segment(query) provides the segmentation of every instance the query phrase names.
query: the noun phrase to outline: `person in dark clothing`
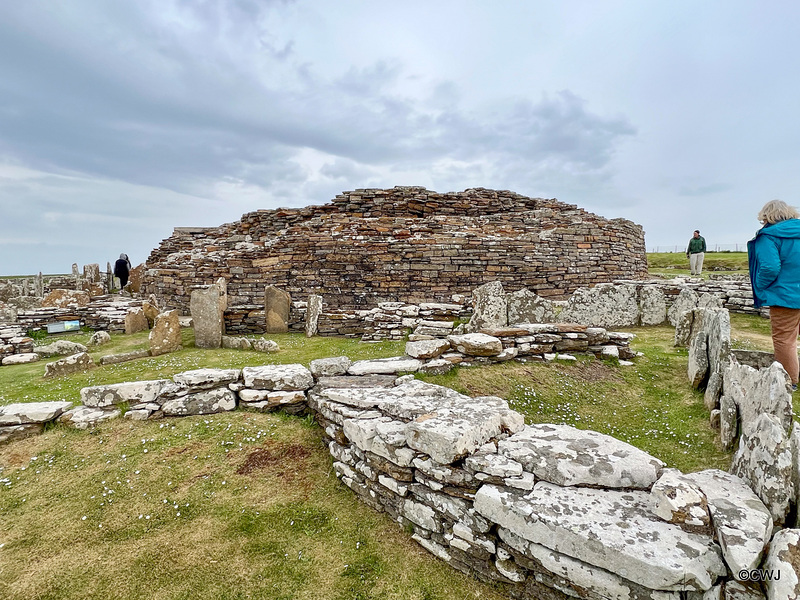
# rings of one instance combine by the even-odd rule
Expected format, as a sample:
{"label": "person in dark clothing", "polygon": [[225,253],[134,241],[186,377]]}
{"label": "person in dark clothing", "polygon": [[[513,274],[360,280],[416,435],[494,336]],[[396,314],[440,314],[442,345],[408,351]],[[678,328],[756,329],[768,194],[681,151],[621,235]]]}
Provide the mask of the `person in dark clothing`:
{"label": "person in dark clothing", "polygon": [[119,278],[120,282],[120,294],[122,294],[124,288],[127,284],[130,272],[132,268],[129,258],[126,254],[122,253],[119,258],[115,263],[114,270],[113,272],[115,277]]}

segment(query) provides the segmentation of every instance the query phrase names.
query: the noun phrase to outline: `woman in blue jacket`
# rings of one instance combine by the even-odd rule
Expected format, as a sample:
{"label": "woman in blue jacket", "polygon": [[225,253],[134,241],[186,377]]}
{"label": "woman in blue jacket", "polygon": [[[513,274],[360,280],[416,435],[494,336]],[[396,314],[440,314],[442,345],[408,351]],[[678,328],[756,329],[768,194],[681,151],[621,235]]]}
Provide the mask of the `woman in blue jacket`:
{"label": "woman in blue jacket", "polygon": [[782,364],[790,376],[793,388],[797,389],[799,370],[797,351],[797,337],[800,330],[800,215],[796,209],[779,200],[774,200],[767,203],[757,215],[763,226],[748,244],[749,268],[755,308],[768,305],[775,359]]}

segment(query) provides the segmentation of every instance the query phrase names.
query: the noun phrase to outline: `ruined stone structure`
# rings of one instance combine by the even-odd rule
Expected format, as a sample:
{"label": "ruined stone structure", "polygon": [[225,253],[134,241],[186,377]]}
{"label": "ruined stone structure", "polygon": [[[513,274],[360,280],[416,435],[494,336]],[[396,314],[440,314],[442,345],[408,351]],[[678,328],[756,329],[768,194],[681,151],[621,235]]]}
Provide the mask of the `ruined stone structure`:
{"label": "ruined stone structure", "polygon": [[187,312],[192,288],[213,283],[221,276],[228,281],[229,306],[263,305],[265,285],[273,285],[287,291],[293,299],[305,301],[311,294],[322,295],[329,306],[347,310],[369,309],[381,302],[449,302],[453,294],[465,294],[485,282],[500,281],[511,291],[526,287],[543,296],[561,297],[580,287],[622,278],[639,278],[647,275],[643,228],[625,219],[609,220],[553,199],[529,198],[512,192],[477,189],[441,194],[418,187],[399,187],[387,190],[365,189],[340,194],[330,204],[294,209],[262,210],[244,215],[240,221],[214,228],[179,228],[152,252],[146,263],[142,292],[155,294],[159,301]]}

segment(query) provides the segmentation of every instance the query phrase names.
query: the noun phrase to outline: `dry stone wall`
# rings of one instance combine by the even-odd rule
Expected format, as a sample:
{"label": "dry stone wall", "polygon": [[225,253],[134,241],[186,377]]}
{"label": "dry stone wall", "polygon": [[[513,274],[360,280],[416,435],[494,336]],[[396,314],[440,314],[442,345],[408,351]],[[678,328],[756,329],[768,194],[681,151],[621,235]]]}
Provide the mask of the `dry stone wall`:
{"label": "dry stone wall", "polygon": [[[741,478],[716,470],[684,475],[637,448],[606,435],[562,425],[525,425],[522,416],[497,397],[471,398],[444,387],[381,371],[380,361],[351,362],[343,357],[315,360],[309,365],[269,365],[239,369],[203,369],[179,373],[170,379],[130,382],[81,389],[82,405],[73,408],[69,402],[19,404],[0,407],[0,443],[41,432],[44,423],[56,419],[82,430],[122,415],[132,420],[218,413],[242,407],[263,412],[282,408],[291,413],[312,412],[323,428],[336,475],[366,504],[398,521],[421,546],[451,566],[502,585],[512,598],[655,600],[746,597],[734,593],[764,559],[774,526],[770,511]],[[796,576],[793,557],[770,555],[789,576]],[[757,586],[748,588],[754,598],[763,597]]]}
{"label": "dry stone wall", "polygon": [[321,295],[329,305],[342,310],[370,309],[382,302],[450,302],[452,294],[465,293],[488,281],[503,281],[511,290],[526,287],[544,296],[561,296],[583,286],[625,278],[645,277],[647,272],[643,228],[624,219],[609,220],[556,200],[529,198],[512,192],[478,189],[442,194],[415,187],[383,190],[367,189],[343,193],[327,205],[294,209],[263,210],[245,214],[240,221],[215,228],[179,228],[152,252],[145,265],[143,294],[154,293],[160,301],[187,311],[192,288],[212,284],[219,276],[228,280],[229,306],[263,305],[265,284],[285,289],[295,300],[306,300],[310,294]]}

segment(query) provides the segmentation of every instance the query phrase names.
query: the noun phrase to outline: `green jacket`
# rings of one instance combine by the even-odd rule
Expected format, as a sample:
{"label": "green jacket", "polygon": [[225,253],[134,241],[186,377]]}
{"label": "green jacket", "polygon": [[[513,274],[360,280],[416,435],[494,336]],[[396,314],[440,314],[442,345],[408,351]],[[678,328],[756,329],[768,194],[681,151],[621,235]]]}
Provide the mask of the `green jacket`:
{"label": "green jacket", "polygon": [[705,240],[701,235],[696,238],[691,238],[686,252],[687,255],[706,251],[706,244]]}

